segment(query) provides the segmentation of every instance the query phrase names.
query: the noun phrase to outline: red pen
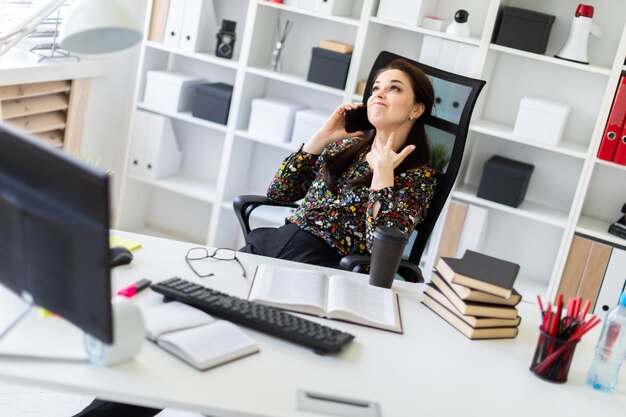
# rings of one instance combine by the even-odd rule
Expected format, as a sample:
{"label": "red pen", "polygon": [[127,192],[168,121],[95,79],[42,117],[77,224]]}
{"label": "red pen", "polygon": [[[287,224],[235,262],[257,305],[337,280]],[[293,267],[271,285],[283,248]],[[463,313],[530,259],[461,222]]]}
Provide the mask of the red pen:
{"label": "red pen", "polygon": [[151,281],[147,279],[142,279],[118,291],[117,294],[128,298],[132,297],[141,291],[149,287],[151,283]]}

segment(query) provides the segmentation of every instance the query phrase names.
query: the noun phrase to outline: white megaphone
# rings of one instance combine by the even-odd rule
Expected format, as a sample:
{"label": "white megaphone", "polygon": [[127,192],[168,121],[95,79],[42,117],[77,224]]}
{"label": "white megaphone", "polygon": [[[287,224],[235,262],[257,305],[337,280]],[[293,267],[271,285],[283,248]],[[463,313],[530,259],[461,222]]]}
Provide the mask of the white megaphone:
{"label": "white megaphone", "polygon": [[589,64],[587,52],[589,33],[599,38],[603,36],[602,30],[597,26],[592,24],[594,10],[593,6],[583,4],[579,4],[576,10],[575,16],[572,21],[568,38],[561,51],[556,54],[555,57],[566,60],[585,64]]}

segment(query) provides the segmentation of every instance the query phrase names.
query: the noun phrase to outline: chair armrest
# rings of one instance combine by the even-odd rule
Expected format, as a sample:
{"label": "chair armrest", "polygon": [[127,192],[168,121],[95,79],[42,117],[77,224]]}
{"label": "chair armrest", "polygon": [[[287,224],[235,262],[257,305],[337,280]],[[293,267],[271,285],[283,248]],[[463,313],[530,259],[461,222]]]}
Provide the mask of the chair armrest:
{"label": "chair armrest", "polygon": [[[370,264],[371,260],[371,256],[365,255],[349,255],[343,257],[340,262],[340,266],[344,269],[354,272],[362,273],[366,273],[366,269]],[[419,266],[412,262],[405,260],[401,260],[397,273],[407,282],[412,282],[423,283],[424,281],[423,275]]]}
{"label": "chair armrest", "polygon": [[251,231],[249,223],[250,216],[253,210],[260,206],[268,206],[289,207],[296,208],[299,206],[294,203],[282,203],[271,200],[268,197],[259,195],[239,195],[233,202],[233,207],[245,237]]}
{"label": "chair armrest", "polygon": [[354,272],[362,273],[366,273],[365,267],[370,266],[371,256],[367,255],[347,255],[342,258],[340,262],[340,267],[346,270]]}
{"label": "chair armrest", "polygon": [[422,272],[418,265],[412,262],[406,260],[402,260],[399,266],[398,270],[398,274],[402,276],[406,282],[424,283],[424,280]]}

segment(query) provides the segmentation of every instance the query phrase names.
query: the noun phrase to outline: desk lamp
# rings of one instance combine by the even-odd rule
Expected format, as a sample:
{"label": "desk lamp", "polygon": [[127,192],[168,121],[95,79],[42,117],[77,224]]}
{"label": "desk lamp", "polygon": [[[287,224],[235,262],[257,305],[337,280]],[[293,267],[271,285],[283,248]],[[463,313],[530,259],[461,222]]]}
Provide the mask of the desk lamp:
{"label": "desk lamp", "polygon": [[[98,54],[119,51],[132,46],[139,42],[142,36],[139,26],[128,10],[117,0],[79,0],[72,4],[68,15],[64,20],[60,29],[60,46],[67,51],[86,54]],[[52,0],[8,33],[0,36],[0,57],[6,53],[21,40],[35,31],[36,27],[55,11],[65,4],[68,0]]]}

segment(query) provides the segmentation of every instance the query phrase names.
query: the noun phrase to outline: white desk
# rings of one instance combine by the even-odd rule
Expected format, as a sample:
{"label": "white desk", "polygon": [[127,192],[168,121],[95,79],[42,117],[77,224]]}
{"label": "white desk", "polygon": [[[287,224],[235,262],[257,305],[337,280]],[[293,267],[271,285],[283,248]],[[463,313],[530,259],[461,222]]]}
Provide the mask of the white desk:
{"label": "white desk", "polygon": [[[247,330],[260,344],[260,353],[205,372],[199,372],[148,342],[134,361],[108,368],[86,364],[7,358],[0,358],[0,379],[15,383],[28,384],[70,392],[96,395],[100,398],[157,407],[173,407],[203,412],[212,416],[237,416],[298,417],[321,415],[297,409],[297,389],[354,399],[379,402],[384,417],[473,415],[492,416],[622,416],[626,407],[626,370],[622,374],[619,388],[611,395],[591,390],[584,382],[599,332],[597,328],[583,339],[576,351],[567,383],[563,385],[547,383],[537,378],[528,370],[538,333],[539,312],[537,306],[523,303],[518,307],[523,318],[518,337],[512,340],[470,341],[420,303],[421,285],[398,283],[404,331],[401,335],[351,324],[318,319],[326,324],[355,334],[356,340],[338,356],[318,356],[310,350],[258,332]],[[157,281],[174,276],[201,282],[187,267],[183,257],[191,244],[126,233],[144,245],[135,252],[135,259],[130,265],[116,268],[113,275],[115,290],[144,277]],[[238,266],[230,262],[218,262],[216,268],[217,276],[206,278],[201,283],[244,297],[249,283],[241,277]],[[3,289],[0,293],[0,321],[6,321],[10,311],[19,302]],[[249,276],[259,262],[284,263],[277,260],[240,254]],[[160,301],[160,296],[147,290],[133,299],[146,306]],[[14,330],[28,338],[28,322]],[[31,333],[32,344],[51,344]]]}

